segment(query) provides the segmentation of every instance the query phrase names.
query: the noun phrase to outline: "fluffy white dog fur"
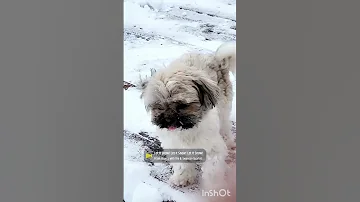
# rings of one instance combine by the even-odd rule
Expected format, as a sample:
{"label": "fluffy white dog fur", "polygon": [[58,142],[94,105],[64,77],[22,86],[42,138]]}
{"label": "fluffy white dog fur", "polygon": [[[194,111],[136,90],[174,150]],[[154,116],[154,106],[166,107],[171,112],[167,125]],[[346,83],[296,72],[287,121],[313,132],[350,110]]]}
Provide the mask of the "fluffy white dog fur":
{"label": "fluffy white dog fur", "polygon": [[[202,176],[203,184],[209,185],[213,188],[217,183],[222,184],[227,167],[225,160],[228,154],[228,149],[235,147],[234,137],[231,131],[231,123],[229,119],[230,115],[233,97],[229,72],[235,74],[236,66],[236,45],[228,42],[222,45],[212,54],[189,53],[181,56],[165,68],[160,70],[153,75],[147,82],[142,95],[146,108],[151,112],[153,123],[158,126],[157,133],[164,149],[205,149],[207,155],[206,160],[202,165]],[[175,185],[184,186],[194,183],[197,173],[194,163],[172,163],[174,173],[170,178],[170,182]]]}

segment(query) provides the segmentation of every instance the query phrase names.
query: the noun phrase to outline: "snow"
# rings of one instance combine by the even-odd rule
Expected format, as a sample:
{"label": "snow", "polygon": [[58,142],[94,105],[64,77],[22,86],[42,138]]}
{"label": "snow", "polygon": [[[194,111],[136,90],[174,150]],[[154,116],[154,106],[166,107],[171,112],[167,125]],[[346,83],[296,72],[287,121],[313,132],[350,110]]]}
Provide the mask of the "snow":
{"label": "snow", "polygon": [[[236,40],[235,20],[236,12],[236,0],[231,0],[124,0],[124,80],[134,84],[139,82],[140,77],[150,76],[151,68],[157,69],[162,68],[172,60],[184,53],[193,51],[212,52],[223,42]],[[167,173],[170,169],[163,165],[148,166],[143,160],[143,149],[140,142],[124,137],[124,201],[129,202],[138,202],[142,201],[159,202],[166,200],[174,200],[178,202],[185,202],[198,201],[192,191],[174,189],[166,183],[155,178],[152,173]],[[146,111],[140,96],[141,92],[135,88],[130,88],[124,91],[124,129],[132,133],[148,132],[150,136],[154,136],[155,127],[151,124],[149,115]],[[231,121],[236,121],[236,101],[234,97]],[[234,94],[237,88],[234,84]],[[230,78],[235,81],[234,75]]]}

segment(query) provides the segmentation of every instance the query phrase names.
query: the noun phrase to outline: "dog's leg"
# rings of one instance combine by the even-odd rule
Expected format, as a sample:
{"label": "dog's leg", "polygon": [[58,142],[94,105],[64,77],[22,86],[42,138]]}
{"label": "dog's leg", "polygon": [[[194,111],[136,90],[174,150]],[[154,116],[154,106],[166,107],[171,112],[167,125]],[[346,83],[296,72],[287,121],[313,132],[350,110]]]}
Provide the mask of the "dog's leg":
{"label": "dog's leg", "polygon": [[232,149],[232,148],[236,147],[235,138],[231,130],[232,124],[231,126],[230,115],[230,110],[224,110],[221,117],[220,118],[221,125],[220,128],[220,133],[224,140],[228,148],[228,149]]}
{"label": "dog's leg", "polygon": [[225,159],[227,155],[226,149],[222,149],[224,150],[220,150],[217,152],[210,152],[207,154],[207,158],[205,162],[203,164],[201,170],[202,168],[202,186],[205,190],[206,189],[210,187],[213,189],[213,188],[217,188],[221,189],[221,185],[225,184],[224,183],[224,179],[226,171],[228,167],[225,161]]}
{"label": "dog's leg", "polygon": [[172,163],[174,174],[170,177],[169,182],[177,186],[186,186],[194,183],[196,178],[197,173],[196,168],[195,170],[196,164],[194,163]]}

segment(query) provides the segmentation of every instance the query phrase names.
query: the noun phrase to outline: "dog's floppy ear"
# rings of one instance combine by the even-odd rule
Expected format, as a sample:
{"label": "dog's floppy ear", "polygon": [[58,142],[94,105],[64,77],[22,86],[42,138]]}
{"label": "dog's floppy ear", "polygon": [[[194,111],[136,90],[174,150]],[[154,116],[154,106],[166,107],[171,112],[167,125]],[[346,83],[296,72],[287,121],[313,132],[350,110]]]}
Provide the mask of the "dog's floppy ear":
{"label": "dog's floppy ear", "polygon": [[214,107],[218,102],[220,95],[220,89],[217,84],[217,83],[207,78],[202,78],[194,80],[193,81],[194,83],[199,95],[200,102],[206,109],[210,109]]}
{"label": "dog's floppy ear", "polygon": [[151,71],[151,75],[152,76],[148,77],[143,78],[140,76],[138,84],[136,85],[141,92],[140,98],[142,99],[144,95],[145,90],[149,81],[151,77],[154,76],[157,71],[155,70],[157,69],[151,68],[150,71]]}

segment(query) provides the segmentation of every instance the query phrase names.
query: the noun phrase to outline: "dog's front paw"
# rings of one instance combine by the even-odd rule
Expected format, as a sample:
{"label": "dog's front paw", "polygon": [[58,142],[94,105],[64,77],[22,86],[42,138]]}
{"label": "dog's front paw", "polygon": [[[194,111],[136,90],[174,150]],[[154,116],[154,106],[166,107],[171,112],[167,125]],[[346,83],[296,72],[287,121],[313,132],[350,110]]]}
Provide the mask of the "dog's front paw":
{"label": "dog's front paw", "polygon": [[184,171],[183,173],[175,173],[170,177],[169,182],[174,185],[179,186],[187,186],[195,183],[195,178],[196,176],[191,172]]}

